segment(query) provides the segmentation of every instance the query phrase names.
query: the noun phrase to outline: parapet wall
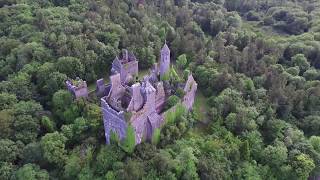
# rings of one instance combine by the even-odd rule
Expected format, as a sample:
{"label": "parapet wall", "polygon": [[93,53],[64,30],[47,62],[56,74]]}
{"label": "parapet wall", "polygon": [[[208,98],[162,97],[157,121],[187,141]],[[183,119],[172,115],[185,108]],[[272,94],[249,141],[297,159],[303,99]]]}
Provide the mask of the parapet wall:
{"label": "parapet wall", "polygon": [[189,111],[192,109],[194,102],[196,94],[197,88],[197,84],[192,75],[190,74],[186,83],[185,86],[184,90],[185,94],[183,98],[182,102]]}
{"label": "parapet wall", "polygon": [[73,85],[73,83],[71,81],[67,80],[66,83],[67,88],[75,97],[77,99],[81,97],[87,98],[88,96],[88,90],[86,81],[82,81],[78,86]]}
{"label": "parapet wall", "polygon": [[103,114],[103,119],[105,132],[106,142],[108,145],[110,142],[110,138],[111,132],[113,132],[117,134],[120,140],[122,140],[126,137],[127,123],[125,119],[124,112],[122,111],[119,112],[110,107],[108,103],[105,98],[101,98],[101,106]]}

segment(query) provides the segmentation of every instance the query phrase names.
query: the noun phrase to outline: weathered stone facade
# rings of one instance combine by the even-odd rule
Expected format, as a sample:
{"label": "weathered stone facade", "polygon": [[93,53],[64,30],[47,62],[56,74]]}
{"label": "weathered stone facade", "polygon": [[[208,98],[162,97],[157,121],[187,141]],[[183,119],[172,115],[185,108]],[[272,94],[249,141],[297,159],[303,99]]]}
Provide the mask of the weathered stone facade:
{"label": "weathered stone facade", "polygon": [[86,81],[81,80],[80,78],[76,78],[76,80],[68,80],[65,82],[66,84],[67,89],[73,94],[76,99],[80,98],[81,97],[88,98],[88,89]]}
{"label": "weathered stone facade", "polygon": [[198,85],[191,74],[188,77],[187,81],[185,85],[184,90],[185,95],[184,96],[182,102],[188,110],[191,110],[194,103],[197,87]]}
{"label": "weathered stone facade", "polygon": [[[117,134],[120,140],[125,139],[127,127],[130,125],[134,128],[135,134],[136,144],[140,143],[144,140],[151,140],[153,134],[156,128],[160,128],[164,121],[163,112],[164,105],[171,91],[165,88],[164,82],[160,81],[160,77],[167,73],[170,69],[170,50],[166,43],[160,53],[160,61],[150,72],[150,74],[145,76],[142,80],[129,86],[129,82],[133,82],[138,74],[138,62],[132,53],[125,50],[123,51],[122,60],[116,57],[112,65],[112,74],[110,77],[110,85],[103,85],[103,80],[97,80],[97,92],[105,95],[101,99],[101,105],[103,113],[103,117],[106,140],[107,143],[110,143],[110,136],[112,131]],[[197,84],[190,73],[187,81],[184,86],[184,90],[185,94],[181,101],[184,106],[190,111],[194,102],[195,95],[197,88]]]}
{"label": "weathered stone facade", "polygon": [[126,51],[128,50],[123,50],[121,59],[120,60],[117,56],[114,60],[112,64],[112,71],[111,69],[112,74],[116,74],[118,73],[120,74],[121,82],[126,83],[127,83],[133,80],[138,74],[138,62],[136,58],[133,53]]}
{"label": "weathered stone facade", "polygon": [[159,61],[160,69],[160,75],[161,77],[164,76],[167,71],[168,73],[168,71],[170,67],[170,50],[166,43],[165,44],[161,50],[160,55],[160,63]]}
{"label": "weathered stone facade", "polygon": [[124,112],[122,111],[118,111],[109,106],[109,104],[105,98],[101,98],[101,104],[103,116],[104,117],[103,120],[105,132],[106,141],[109,145],[110,141],[110,136],[112,131],[113,132],[117,134],[120,140],[124,139],[126,137],[127,123],[125,120]]}
{"label": "weathered stone facade", "polygon": [[96,82],[96,93],[98,97],[100,97],[104,95],[105,94],[106,86],[103,79],[98,79]]}
{"label": "weathered stone facade", "polygon": [[[138,62],[134,55],[126,50],[123,50],[121,58],[116,57],[112,65],[110,80],[110,84],[105,84],[103,79],[97,80],[95,94],[99,97],[101,97],[101,104],[106,141],[109,145],[111,134],[113,131],[122,141],[126,136],[127,128],[129,125],[134,128],[136,144],[140,143],[144,140],[150,141],[155,130],[161,127],[164,122],[164,106],[168,97],[171,95],[172,90],[166,81],[160,81],[160,78],[170,71],[170,50],[166,43],[161,50],[159,63],[154,65],[149,74],[143,77],[141,81],[135,81],[138,74]],[[181,100],[181,102],[188,110],[192,109],[197,88],[197,84],[192,75],[190,74],[185,84],[180,84],[180,86],[184,91],[184,96]],[[74,96],[77,99],[81,97],[88,98],[88,88],[86,82],[78,78],[75,80],[70,80],[66,81],[67,88]]]}

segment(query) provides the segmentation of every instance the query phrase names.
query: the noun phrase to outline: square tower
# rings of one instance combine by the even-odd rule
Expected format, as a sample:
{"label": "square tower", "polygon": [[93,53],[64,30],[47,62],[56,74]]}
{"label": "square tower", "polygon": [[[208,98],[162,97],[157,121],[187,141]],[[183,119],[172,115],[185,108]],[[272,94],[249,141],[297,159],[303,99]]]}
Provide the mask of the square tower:
{"label": "square tower", "polygon": [[162,77],[169,71],[170,67],[170,50],[166,43],[165,43],[163,47],[160,52],[160,64],[159,62],[160,68],[160,77]]}
{"label": "square tower", "polygon": [[127,83],[133,80],[134,80],[135,77],[138,76],[138,62],[136,58],[133,53],[130,52],[125,49],[122,52],[122,57],[120,57],[120,60],[117,56],[114,60],[112,64],[112,71],[111,69],[112,74],[120,73],[121,81],[123,83]]}

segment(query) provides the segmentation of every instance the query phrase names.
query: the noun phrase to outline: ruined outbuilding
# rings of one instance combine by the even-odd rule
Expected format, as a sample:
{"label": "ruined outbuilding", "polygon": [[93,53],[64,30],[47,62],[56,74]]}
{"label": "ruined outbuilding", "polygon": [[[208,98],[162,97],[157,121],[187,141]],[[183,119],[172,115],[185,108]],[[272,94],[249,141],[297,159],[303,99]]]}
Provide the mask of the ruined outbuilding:
{"label": "ruined outbuilding", "polygon": [[88,98],[88,90],[86,81],[84,81],[81,79],[77,77],[75,80],[68,80],[65,82],[66,84],[67,89],[72,93],[70,94],[73,94],[76,99],[83,97],[84,98]]}

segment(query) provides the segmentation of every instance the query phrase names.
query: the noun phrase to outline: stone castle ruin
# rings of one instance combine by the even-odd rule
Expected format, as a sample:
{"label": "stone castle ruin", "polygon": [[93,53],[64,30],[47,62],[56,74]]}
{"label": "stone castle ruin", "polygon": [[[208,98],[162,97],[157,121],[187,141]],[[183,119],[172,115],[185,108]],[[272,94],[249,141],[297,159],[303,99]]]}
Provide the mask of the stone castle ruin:
{"label": "stone castle ruin", "polygon": [[[127,129],[129,125],[133,127],[135,134],[136,145],[140,143],[144,140],[151,141],[154,131],[162,126],[164,122],[164,108],[166,101],[171,94],[171,87],[166,86],[166,82],[159,79],[170,71],[170,50],[166,43],[160,51],[160,62],[151,69],[149,74],[144,76],[141,81],[137,81],[138,73],[138,62],[134,55],[126,50],[123,50],[121,58],[116,57],[113,62],[111,71],[110,82],[109,84],[105,84],[103,79],[97,80],[96,89],[96,95],[101,98],[101,106],[102,110],[106,141],[108,145],[110,142],[110,137],[112,132],[118,135],[119,139],[123,140],[126,136]],[[192,75],[190,74],[186,82],[182,84],[184,95],[180,102],[186,109],[191,110],[194,102],[195,95],[197,88],[197,84]],[[76,98],[83,97],[87,97],[89,93],[73,93]],[[73,90],[69,88],[67,80],[67,86],[70,91],[73,92]]]}
{"label": "stone castle ruin", "polygon": [[81,97],[88,98],[88,90],[86,81],[84,81],[77,77],[76,80],[67,80],[66,82],[66,86],[69,91],[73,94],[76,99],[80,98]]}
{"label": "stone castle ruin", "polygon": [[136,58],[133,53],[126,51],[128,50],[123,50],[121,59],[120,60],[117,56],[114,60],[112,64],[112,66],[111,73],[114,74],[118,73],[120,74],[121,82],[123,83],[127,83],[131,81],[136,77],[138,76],[138,62]]}

